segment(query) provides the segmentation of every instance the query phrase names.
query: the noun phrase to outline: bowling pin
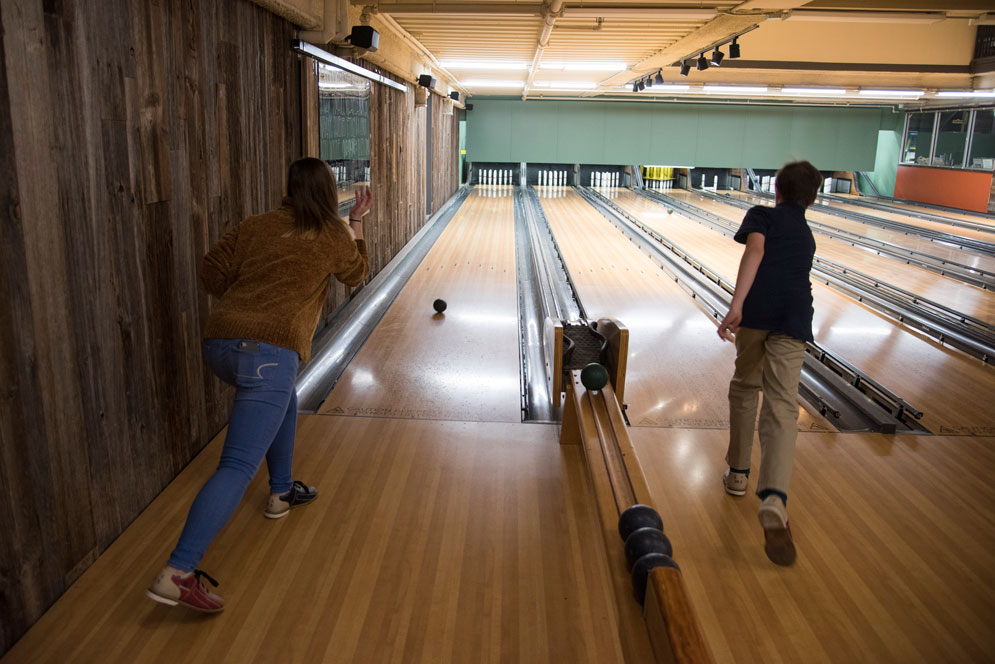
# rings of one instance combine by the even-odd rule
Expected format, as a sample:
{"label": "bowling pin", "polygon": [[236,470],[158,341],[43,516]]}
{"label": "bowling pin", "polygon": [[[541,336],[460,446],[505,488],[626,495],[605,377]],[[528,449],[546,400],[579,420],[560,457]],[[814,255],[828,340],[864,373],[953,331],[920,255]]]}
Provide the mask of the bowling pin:
{"label": "bowling pin", "polygon": [[713,187],[717,192],[718,181],[718,177],[716,174],[713,179]]}
{"label": "bowling pin", "polygon": [[594,185],[594,175],[593,171],[590,175],[590,185],[593,189]]}

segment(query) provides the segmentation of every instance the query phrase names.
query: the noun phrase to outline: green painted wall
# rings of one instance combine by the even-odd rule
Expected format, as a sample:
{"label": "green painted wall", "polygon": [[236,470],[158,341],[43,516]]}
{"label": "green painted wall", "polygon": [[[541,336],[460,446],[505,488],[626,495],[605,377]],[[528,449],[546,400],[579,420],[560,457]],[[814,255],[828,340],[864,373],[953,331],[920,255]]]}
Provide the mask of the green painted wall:
{"label": "green painted wall", "polygon": [[882,111],[871,109],[658,103],[577,101],[553,102],[474,98],[474,110],[468,113],[467,158],[475,162],[533,162],[601,164],[662,164],[680,166],[777,168],[792,159],[807,159],[822,170],[870,170],[875,167],[877,140]]}

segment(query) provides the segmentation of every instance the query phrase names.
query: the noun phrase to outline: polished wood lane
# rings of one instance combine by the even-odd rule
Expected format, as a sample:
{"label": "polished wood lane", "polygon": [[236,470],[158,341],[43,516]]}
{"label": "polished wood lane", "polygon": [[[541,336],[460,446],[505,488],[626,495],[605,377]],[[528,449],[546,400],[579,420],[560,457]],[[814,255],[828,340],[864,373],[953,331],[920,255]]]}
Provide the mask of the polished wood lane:
{"label": "polished wood lane", "polygon": [[977,230],[944,223],[940,221],[925,219],[908,214],[902,209],[883,210],[875,208],[870,208],[840,201],[833,200],[826,203],[820,202],[817,207],[822,208],[828,203],[829,207],[849,212],[869,215],[918,227],[952,234],[988,242],[995,242],[995,225],[989,230]]}
{"label": "polished wood lane", "polygon": [[[959,249],[955,247],[871,225],[849,220],[820,211],[816,205],[805,211],[807,219],[869,238],[886,242],[954,262],[995,273],[995,257]],[[742,219],[745,211],[737,207],[695,193],[682,190],[676,190],[667,193],[697,205],[702,201],[711,201],[715,208],[723,210],[722,215]],[[731,198],[739,198],[755,204],[772,205],[771,200],[743,192],[722,192],[723,195],[728,193]]]}
{"label": "polished wood lane", "polygon": [[[692,600],[716,660],[730,663],[869,662],[882,663],[989,662],[995,638],[995,489],[990,473],[995,464],[995,438],[888,436],[872,434],[799,434],[788,508],[799,559],[792,568],[775,567],[766,559],[756,511],[760,503],[751,495],[736,499],[724,493],[721,483],[728,434],[721,431],[633,428],[631,435],[652,494],[670,536]],[[757,467],[760,452],[755,445],[753,463]]]}
{"label": "polished wood lane", "polygon": [[[591,320],[606,317],[616,318],[629,328],[629,353],[625,395],[628,417],[633,426],[658,426],[728,428],[728,382],[732,374],[735,356],[734,346],[717,339],[715,322],[673,281],[582,198],[571,190],[539,190],[542,204]],[[800,428],[827,427],[822,417],[814,417],[801,409]]]}
{"label": "polished wood lane", "polygon": [[[501,191],[474,190],[461,207],[321,407],[319,413],[433,419],[516,422],[521,420],[518,319],[514,243],[513,197],[509,188]],[[449,304],[444,314],[436,314],[431,304],[439,297]]]}
{"label": "polished wood lane", "polygon": [[[911,265],[905,264],[832,238],[816,235],[817,255],[821,256],[891,284],[899,286],[920,296],[940,303],[995,325],[995,293]],[[630,191],[620,190],[613,200],[625,209],[662,231],[687,218],[677,210],[668,215],[666,205],[642,197]],[[731,214],[734,209],[724,205],[714,205],[710,199],[702,199],[695,204],[726,217],[731,223],[738,224],[742,219],[743,211],[736,209],[737,217]]]}
{"label": "polished wood lane", "polygon": [[[851,362],[886,387],[925,413],[921,423],[934,433],[955,433],[995,435],[995,416],[989,400],[977,399],[977,394],[995,394],[995,368],[931,340],[917,332],[879,314],[826,286],[813,283],[814,309],[813,332],[817,342]],[[743,246],[703,226],[675,214],[655,228],[731,282],[734,283]]]}
{"label": "polished wood lane", "polygon": [[[961,221],[966,221],[991,227],[995,234],[995,218],[991,215],[984,216],[948,209],[937,209],[909,202],[902,202],[895,200],[890,200],[867,198],[871,202],[888,206],[898,211],[907,210],[946,217]],[[866,198],[858,194],[842,194],[838,193],[834,196],[856,199]]]}
{"label": "polished wood lane", "polygon": [[150,602],[143,593],[177,538],[192,497],[218,461],[223,433],[192,462],[2,660],[3,664],[86,662],[294,663],[299,662],[587,662],[594,664],[622,662],[598,518],[580,448],[558,445],[558,427],[547,425],[439,422],[355,417],[300,416],[294,473],[319,487],[322,496],[312,505],[276,522],[262,517],[267,491],[264,472],[254,479],[240,508],[208,552],[202,566],[221,580],[228,606],[221,615],[207,616]]}

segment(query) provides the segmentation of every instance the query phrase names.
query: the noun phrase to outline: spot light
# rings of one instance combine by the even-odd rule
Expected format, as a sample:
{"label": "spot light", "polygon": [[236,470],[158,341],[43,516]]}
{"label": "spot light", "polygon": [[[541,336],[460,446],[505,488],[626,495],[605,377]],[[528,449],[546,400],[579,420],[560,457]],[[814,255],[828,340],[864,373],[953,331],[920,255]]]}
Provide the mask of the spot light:
{"label": "spot light", "polygon": [[632,92],[634,92],[634,93],[639,91],[638,82],[634,81],[632,84]]}
{"label": "spot light", "polygon": [[685,77],[689,75],[689,73],[691,66],[688,60],[681,61],[680,70],[680,75]]}
{"label": "spot light", "polygon": [[729,55],[730,59],[735,59],[740,58],[740,46],[738,43],[738,37],[733,39],[732,43],[729,46]]}
{"label": "spot light", "polygon": [[654,83],[652,76],[647,76],[645,80],[645,83],[647,87],[651,87],[655,84]]}
{"label": "spot light", "polygon": [[654,83],[656,85],[662,85],[664,84],[664,80],[662,76],[662,73],[658,71],[656,75],[655,74]]}
{"label": "spot light", "polygon": [[645,84],[641,79],[638,83],[638,89],[641,91],[645,89]]}
{"label": "spot light", "polygon": [[717,48],[713,52],[710,59],[711,65],[718,67],[721,63],[721,62],[724,57],[724,53]]}
{"label": "spot light", "polygon": [[709,62],[702,52],[697,59],[697,71],[703,71],[709,69]]}

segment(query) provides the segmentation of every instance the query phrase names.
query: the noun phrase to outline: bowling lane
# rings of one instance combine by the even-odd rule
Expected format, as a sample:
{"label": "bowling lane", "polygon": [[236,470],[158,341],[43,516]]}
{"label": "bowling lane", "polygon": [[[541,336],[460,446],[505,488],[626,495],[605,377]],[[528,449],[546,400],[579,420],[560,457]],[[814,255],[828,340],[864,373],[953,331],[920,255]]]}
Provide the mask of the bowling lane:
{"label": "bowling lane", "polygon": [[[540,200],[590,318],[610,317],[618,319],[630,329],[629,354],[625,394],[630,422],[635,426],[649,426],[728,429],[727,391],[735,356],[734,346],[719,340],[715,333],[716,325],[679,286],[576,193],[569,189],[547,190],[539,188]],[[828,427],[821,417],[815,419],[802,409],[801,429]]]}
{"label": "bowling lane", "polygon": [[[899,211],[906,210],[951,218],[960,221],[966,221],[977,224],[988,226],[992,228],[992,232],[995,232],[995,218],[990,215],[982,216],[965,212],[962,213],[951,209],[941,209],[933,208],[906,202],[892,201],[881,199],[867,199],[873,202],[889,206]],[[845,196],[848,198],[863,198],[859,195],[854,195],[834,194],[838,196]]]}
{"label": "bowling lane", "polygon": [[[837,239],[816,235],[818,255],[915,293],[925,298],[942,303],[959,311],[995,325],[995,293],[910,265],[858,248]],[[648,200],[627,190],[619,190],[615,202],[636,216],[663,229],[669,228],[671,218],[678,218],[681,222],[689,221],[676,210],[673,215],[667,215],[665,204]],[[694,203],[727,218],[737,225],[742,219],[744,211],[725,205],[715,205],[707,197]]]}
{"label": "bowling lane", "polygon": [[[869,215],[918,227],[952,234],[988,242],[995,242],[995,226],[988,230],[979,230],[946,224],[942,222],[924,219],[907,214],[900,210],[885,211],[874,208],[869,208],[854,204],[831,200],[827,206],[840,210]],[[821,202],[817,207],[825,207]]]}
{"label": "bowling lane", "polygon": [[[817,342],[846,359],[923,412],[922,424],[934,433],[946,432],[995,435],[995,415],[987,399],[978,399],[977,395],[995,393],[995,369],[959,352],[948,349],[877,313],[825,286],[813,283],[814,309],[813,331]],[[643,220],[731,282],[735,281],[743,246],[677,214],[668,215],[664,214]],[[631,192],[623,192],[618,199],[623,202],[637,196]]]}
{"label": "bowling lane", "polygon": [[[834,216],[827,213],[818,211],[817,207],[810,207],[806,213],[808,219],[869,238],[886,242],[954,262],[988,271],[995,272],[995,257],[984,255],[929,241],[921,238]],[[703,202],[708,201],[724,216],[741,219],[745,211],[733,205],[722,203],[696,193],[683,190],[675,190],[666,193],[696,205],[706,207]],[[743,192],[722,192],[722,195],[729,193],[731,198],[738,198],[754,204],[770,205],[771,201]]]}
{"label": "bowling lane", "polygon": [[[990,478],[995,463],[995,438],[935,437],[803,433],[799,434],[788,507],[799,559],[792,568],[777,568],[767,561],[756,516],[755,481],[752,475],[746,498],[726,496],[720,482],[727,437],[719,431],[632,428],[632,440],[651,493],[673,542],[690,598],[717,663],[886,662],[920,663],[990,661],[995,627],[995,487]],[[759,466],[759,446],[754,445],[753,469]]]}
{"label": "bowling lane", "polygon": [[[325,414],[477,421],[517,422],[521,420],[516,276],[515,269],[513,195],[511,187],[474,190],[461,207],[318,411]],[[449,304],[444,314],[435,314],[431,304],[439,297]]]}

